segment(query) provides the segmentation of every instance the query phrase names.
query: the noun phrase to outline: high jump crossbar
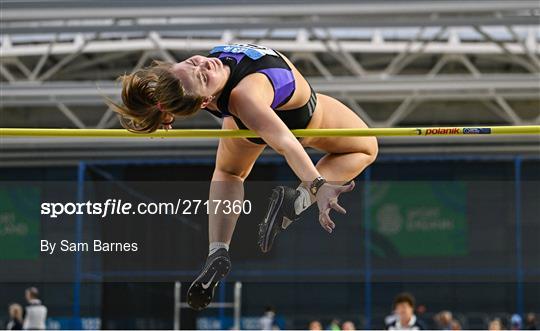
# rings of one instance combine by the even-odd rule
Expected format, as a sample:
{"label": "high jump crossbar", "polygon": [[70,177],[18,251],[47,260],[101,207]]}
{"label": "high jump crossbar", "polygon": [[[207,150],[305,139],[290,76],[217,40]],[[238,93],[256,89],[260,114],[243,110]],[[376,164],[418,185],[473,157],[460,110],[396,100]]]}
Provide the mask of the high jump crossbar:
{"label": "high jump crossbar", "polygon": [[[540,135],[540,125],[533,125],[529,126],[494,126],[472,127],[431,127],[409,128],[358,128],[322,129],[296,129],[290,131],[297,137],[336,137],[369,136],[381,137],[386,136],[464,136],[487,135]],[[186,129],[158,130],[152,133],[145,134],[133,133],[123,129],[67,129],[45,128],[0,128],[0,137],[83,137],[106,138],[143,138],[147,137],[158,138],[255,138],[259,137],[255,132],[248,130],[206,129]]]}

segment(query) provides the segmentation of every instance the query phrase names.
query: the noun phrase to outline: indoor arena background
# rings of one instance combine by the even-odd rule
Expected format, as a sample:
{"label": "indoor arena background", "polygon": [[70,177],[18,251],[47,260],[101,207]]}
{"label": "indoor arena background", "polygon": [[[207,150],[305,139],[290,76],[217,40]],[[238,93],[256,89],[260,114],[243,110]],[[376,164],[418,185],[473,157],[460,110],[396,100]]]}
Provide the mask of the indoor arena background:
{"label": "indoor arena background", "polygon": [[[231,250],[234,270],[217,290],[216,307],[198,313],[184,307],[185,293],[207,252],[207,227],[204,218],[147,216],[115,223],[74,216],[64,220],[59,234],[59,224],[31,216],[41,198],[78,201],[113,194],[138,201],[158,200],[161,186],[163,195],[205,189],[213,171],[217,139],[14,138],[1,137],[0,165],[0,329],[7,322],[9,303],[24,303],[24,289],[35,285],[49,311],[48,328],[164,329],[257,328],[267,305],[276,309],[276,325],[282,329],[305,329],[316,319],[326,328],[350,320],[360,329],[384,328],[395,295],[406,291],[416,296],[417,314],[430,328],[437,328],[437,313],[448,310],[465,329],[484,329],[498,317],[506,328],[512,327],[512,314],[520,315],[524,329],[527,313],[540,314],[540,142],[538,136],[440,137],[379,137],[379,159],[356,179],[355,193],[342,198],[349,214],[336,216],[337,230],[330,236],[319,227],[314,209],[281,236],[271,254],[260,254],[256,240],[257,227],[272,186],[297,180],[283,158],[267,149],[250,174],[257,212],[239,220]],[[1,90],[0,127],[53,128],[120,128],[116,115],[104,104],[104,97],[119,99],[118,76],[149,64],[151,60],[180,61],[194,54],[204,54],[216,44],[231,42],[253,43],[275,48],[288,56],[318,92],[336,97],[360,115],[370,127],[540,125],[540,36],[538,1],[337,1],[265,0],[260,2],[203,0],[199,1],[2,1],[0,67]],[[53,261],[57,274],[51,276],[34,244],[37,238],[65,235],[77,238],[97,236],[105,238],[112,233],[140,238],[150,246],[134,262],[77,254],[70,260]],[[220,128],[220,123],[202,111],[192,119],[175,123],[175,128]],[[309,150],[314,161],[322,156],[318,151]]]}

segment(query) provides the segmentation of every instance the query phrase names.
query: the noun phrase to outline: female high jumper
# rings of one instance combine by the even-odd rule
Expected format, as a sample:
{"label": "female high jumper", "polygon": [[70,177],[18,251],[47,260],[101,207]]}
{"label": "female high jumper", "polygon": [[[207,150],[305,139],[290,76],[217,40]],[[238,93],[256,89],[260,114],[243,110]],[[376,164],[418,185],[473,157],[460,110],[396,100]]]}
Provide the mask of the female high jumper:
{"label": "female high jumper", "polygon": [[[258,157],[267,145],[284,157],[300,181],[298,188],[280,186],[274,188],[266,216],[259,226],[259,244],[263,253],[270,250],[277,235],[298,219],[301,213],[314,203],[318,204],[320,225],[331,234],[335,226],[329,215],[331,209],[344,214],[345,210],[337,201],[339,194],[354,189],[353,179],[376,159],[378,148],[376,137],[310,137],[298,139],[291,133],[290,129],[367,128],[366,124],[349,108],[334,98],[315,92],[305,78],[284,55],[275,50],[252,44],[232,44],[215,46],[207,56],[196,55],[178,63],[154,62],[151,66],[122,77],[122,104],[111,104],[119,115],[123,127],[132,132],[149,133],[161,128],[169,129],[175,118],[187,117],[203,109],[218,117],[223,118],[222,129],[251,129],[261,137],[256,139],[220,138],[208,200],[244,200],[243,182],[248,176]],[[216,285],[230,272],[231,265],[228,250],[239,214],[218,212],[209,216],[209,253],[202,271],[189,288],[187,301],[192,308],[201,310],[211,303]],[[310,147],[327,153],[315,166],[303,147]]]}

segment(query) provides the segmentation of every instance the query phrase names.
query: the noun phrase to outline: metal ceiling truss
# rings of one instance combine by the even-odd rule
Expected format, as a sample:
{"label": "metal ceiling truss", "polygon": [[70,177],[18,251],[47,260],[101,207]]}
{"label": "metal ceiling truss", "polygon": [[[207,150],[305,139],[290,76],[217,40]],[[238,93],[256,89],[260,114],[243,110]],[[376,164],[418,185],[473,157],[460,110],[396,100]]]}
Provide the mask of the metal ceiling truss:
{"label": "metal ceiling truss", "polygon": [[323,1],[261,1],[257,2],[229,1],[225,4],[219,1],[177,2],[172,7],[168,1],[158,1],[149,2],[79,1],[44,2],[16,1],[3,3],[2,28],[6,34],[21,33],[30,34],[39,31],[43,33],[74,32],[109,32],[207,30],[212,28],[217,30],[236,29],[240,26],[244,29],[335,27],[364,27],[449,26],[494,25],[537,24],[538,6],[537,2],[528,0],[498,1],[340,1],[330,3]]}
{"label": "metal ceiling truss", "polygon": [[[519,39],[502,42],[494,40],[461,40],[457,29],[442,27],[428,39],[421,37],[426,30],[422,28],[409,40],[383,40],[381,30],[374,30],[370,40],[339,40],[326,31],[326,39],[316,39],[323,35],[312,30],[301,29],[291,39],[238,39],[232,31],[225,31],[220,39],[165,38],[155,31],[143,38],[114,40],[91,39],[80,33],[70,41],[53,40],[29,45],[6,42],[2,44],[0,72],[2,79],[2,107],[17,106],[55,105],[75,127],[108,127],[116,125],[110,111],[101,106],[99,118],[86,125],[67,105],[77,106],[77,101],[88,104],[91,97],[95,105],[103,104],[102,93],[104,88],[111,89],[109,96],[115,98],[118,94],[111,81],[120,74],[132,71],[146,65],[153,59],[176,61],[195,53],[204,53],[214,45],[225,42],[257,42],[282,50],[308,77],[318,91],[336,96],[360,113],[370,126],[397,126],[418,102],[429,100],[458,100],[476,95],[480,101],[491,101],[501,109],[493,115],[505,113],[501,123],[523,125],[538,122],[538,116],[522,120],[506,99],[538,100],[539,60],[540,49],[537,38],[538,28],[528,28],[525,34],[513,34]],[[363,101],[394,102],[401,99],[393,114],[383,121],[372,120],[367,111],[361,111]],[[96,80],[91,84],[80,81],[84,79]],[[215,121],[208,118],[208,125],[215,126]],[[62,87],[56,87],[60,80]]]}

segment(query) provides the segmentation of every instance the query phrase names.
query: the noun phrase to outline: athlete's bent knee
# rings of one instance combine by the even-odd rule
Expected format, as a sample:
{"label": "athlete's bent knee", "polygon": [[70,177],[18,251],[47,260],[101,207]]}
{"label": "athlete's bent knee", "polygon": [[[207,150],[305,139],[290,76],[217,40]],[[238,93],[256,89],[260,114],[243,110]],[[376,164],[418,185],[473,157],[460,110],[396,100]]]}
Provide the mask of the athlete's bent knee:
{"label": "athlete's bent knee", "polygon": [[212,179],[214,181],[239,181],[244,182],[244,181],[247,177],[249,173],[250,172],[244,171],[236,171],[232,169],[222,169],[216,168],[214,171]]}
{"label": "athlete's bent knee", "polygon": [[369,158],[368,159],[369,164],[373,163],[376,159],[378,155],[378,142],[376,138],[374,137],[370,137],[370,141],[367,148],[366,153],[367,154]]}
{"label": "athlete's bent knee", "polygon": [[356,152],[362,154],[364,162],[367,162],[367,166],[373,163],[376,159],[378,154],[378,143],[376,138],[374,137],[364,137],[363,139],[362,137],[362,142]]}

